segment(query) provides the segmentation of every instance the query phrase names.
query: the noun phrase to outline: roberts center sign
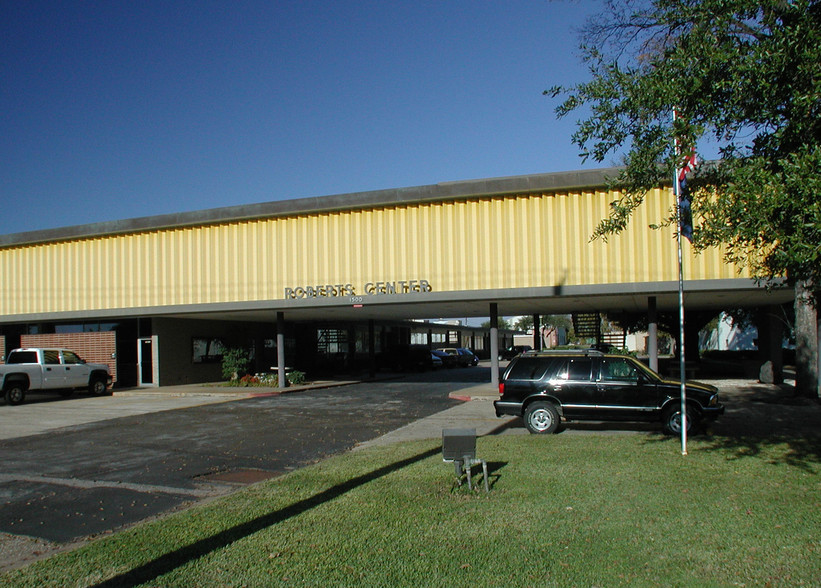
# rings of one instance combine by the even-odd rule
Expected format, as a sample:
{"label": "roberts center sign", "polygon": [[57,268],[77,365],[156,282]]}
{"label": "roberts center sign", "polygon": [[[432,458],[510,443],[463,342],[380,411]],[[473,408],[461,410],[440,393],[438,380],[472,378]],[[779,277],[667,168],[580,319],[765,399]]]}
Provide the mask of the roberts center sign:
{"label": "roberts center sign", "polygon": [[428,280],[420,279],[406,280],[367,282],[360,289],[351,284],[331,284],[312,286],[285,287],[284,292],[284,299],[299,299],[329,297],[356,297],[376,295],[391,295],[413,293],[422,293],[431,292],[432,288]]}

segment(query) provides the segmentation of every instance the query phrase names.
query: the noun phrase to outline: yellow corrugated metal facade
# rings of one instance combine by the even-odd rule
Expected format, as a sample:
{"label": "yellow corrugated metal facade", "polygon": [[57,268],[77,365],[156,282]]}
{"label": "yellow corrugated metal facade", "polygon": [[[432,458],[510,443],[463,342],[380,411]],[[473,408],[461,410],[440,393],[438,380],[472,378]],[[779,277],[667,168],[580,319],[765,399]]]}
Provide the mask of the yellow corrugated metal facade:
{"label": "yellow corrugated metal facade", "polygon": [[[606,242],[589,238],[615,196],[605,191],[554,193],[474,198],[232,222],[204,226],[184,227],[0,248],[0,273],[3,277],[0,315],[9,315],[283,299],[284,288],[425,278],[437,292],[665,281],[677,281],[676,243],[671,229],[653,230],[647,225],[667,216],[671,201],[669,189],[651,192],[625,232]],[[691,256],[686,242],[688,280],[739,278],[736,267],[724,263],[719,250]]]}

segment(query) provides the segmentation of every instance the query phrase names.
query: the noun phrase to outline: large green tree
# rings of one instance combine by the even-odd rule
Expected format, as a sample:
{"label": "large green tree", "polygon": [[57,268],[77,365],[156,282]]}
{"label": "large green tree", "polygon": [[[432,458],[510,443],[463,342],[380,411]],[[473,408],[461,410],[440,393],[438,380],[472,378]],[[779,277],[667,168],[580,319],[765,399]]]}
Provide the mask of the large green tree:
{"label": "large green tree", "polygon": [[[723,243],[728,259],[747,266],[755,276],[773,285],[785,279],[796,288],[796,314],[805,317],[798,338],[798,389],[818,393],[818,322],[815,310],[821,299],[821,0],[611,0],[601,14],[588,21],[581,33],[583,55],[593,78],[576,86],[551,88],[547,93],[564,96],[556,114],[582,113],[573,139],[585,156],[601,162],[620,153],[623,169],[611,183],[623,193],[594,233],[602,239],[623,229],[648,190],[671,182],[684,157],[705,144],[718,148],[719,158],[698,167],[688,183],[692,197],[693,243],[697,250]],[[671,206],[669,218],[659,220],[660,226],[677,223],[677,207]]]}

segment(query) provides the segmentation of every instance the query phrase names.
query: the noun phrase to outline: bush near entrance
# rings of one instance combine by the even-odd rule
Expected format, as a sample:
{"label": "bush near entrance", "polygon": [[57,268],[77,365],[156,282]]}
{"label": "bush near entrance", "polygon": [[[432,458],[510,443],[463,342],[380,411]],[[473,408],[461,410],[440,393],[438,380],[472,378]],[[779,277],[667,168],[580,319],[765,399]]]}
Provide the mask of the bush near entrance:
{"label": "bush near entrance", "polygon": [[[278,374],[274,373],[265,373],[263,374],[248,374],[236,379],[229,381],[227,385],[241,387],[278,387]],[[305,383],[306,379],[304,372],[293,370],[286,374],[286,380],[289,385],[299,385]]]}

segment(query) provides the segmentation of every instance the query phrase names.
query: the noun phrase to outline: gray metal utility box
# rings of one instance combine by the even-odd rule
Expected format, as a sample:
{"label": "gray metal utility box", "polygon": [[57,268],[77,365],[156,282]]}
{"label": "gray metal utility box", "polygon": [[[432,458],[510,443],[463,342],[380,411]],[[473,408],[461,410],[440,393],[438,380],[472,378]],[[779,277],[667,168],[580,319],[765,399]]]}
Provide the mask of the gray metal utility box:
{"label": "gray metal utility box", "polygon": [[472,489],[472,481],[471,470],[474,465],[482,465],[485,491],[488,492],[488,478],[487,465],[484,460],[476,458],[476,429],[455,428],[453,429],[443,429],[442,436],[442,443],[443,461],[454,463],[458,483],[461,487],[461,476],[466,476],[469,489]]}
{"label": "gray metal utility box", "polygon": [[476,430],[464,428],[455,429],[443,429],[443,459],[446,461],[462,461],[475,459],[476,455]]}

